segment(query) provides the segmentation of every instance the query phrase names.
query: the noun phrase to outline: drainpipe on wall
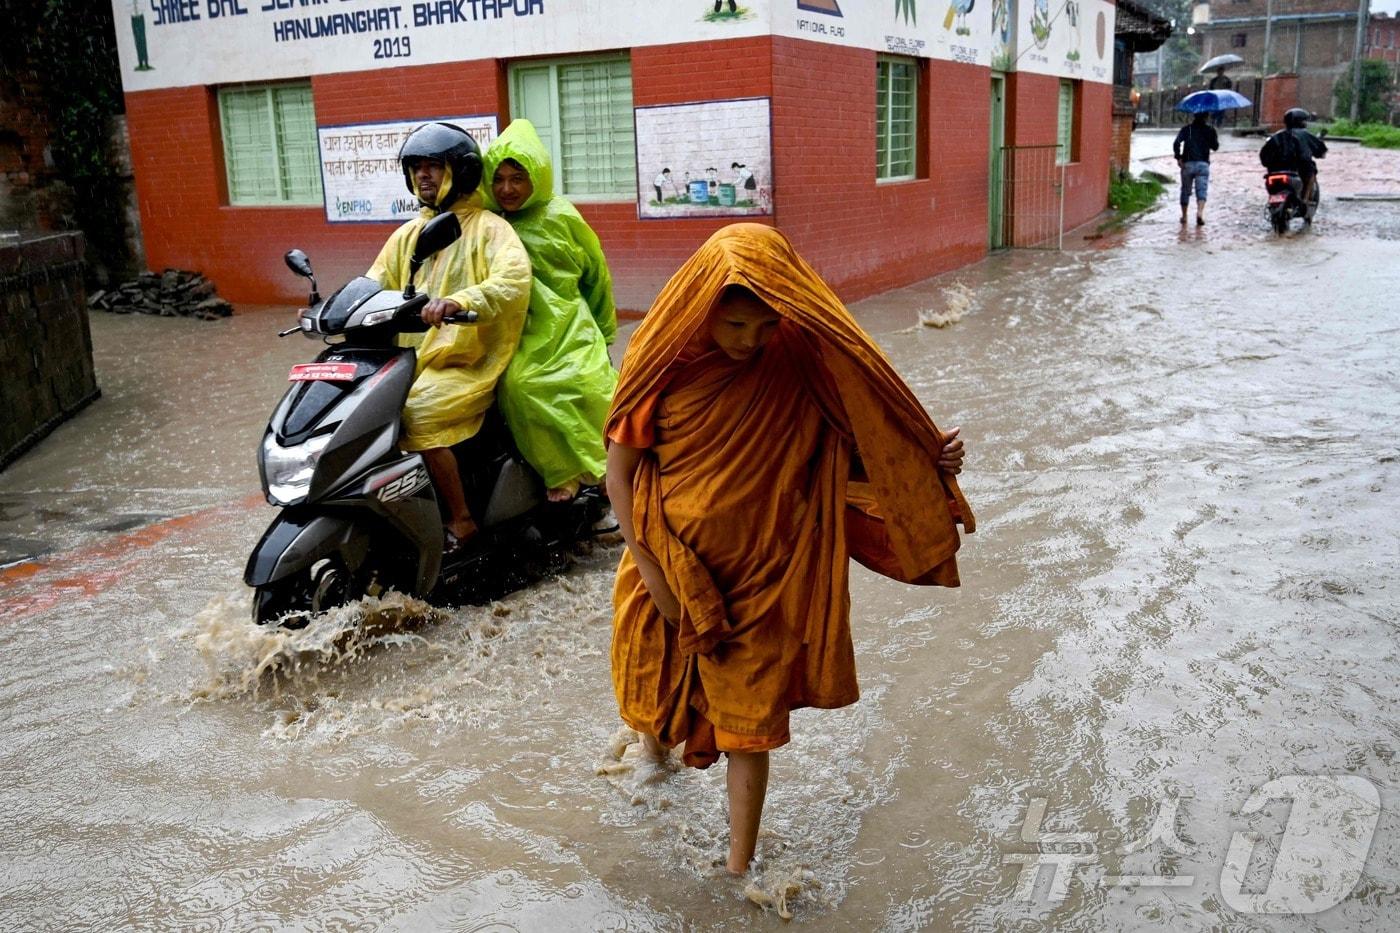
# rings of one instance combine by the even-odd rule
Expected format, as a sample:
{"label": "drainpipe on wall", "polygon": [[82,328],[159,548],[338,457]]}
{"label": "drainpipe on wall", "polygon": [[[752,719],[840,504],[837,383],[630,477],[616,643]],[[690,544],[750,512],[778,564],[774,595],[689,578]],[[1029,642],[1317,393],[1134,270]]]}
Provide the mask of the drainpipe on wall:
{"label": "drainpipe on wall", "polygon": [[1353,82],[1350,118],[1352,122],[1357,122],[1359,115],[1359,107],[1361,92],[1361,82],[1363,43],[1366,28],[1369,22],[1369,0],[1360,0],[1354,49],[1353,72]]}
{"label": "drainpipe on wall", "polygon": [[1262,72],[1266,76],[1271,73],[1271,43],[1273,0],[1268,0],[1266,8],[1266,15]]}

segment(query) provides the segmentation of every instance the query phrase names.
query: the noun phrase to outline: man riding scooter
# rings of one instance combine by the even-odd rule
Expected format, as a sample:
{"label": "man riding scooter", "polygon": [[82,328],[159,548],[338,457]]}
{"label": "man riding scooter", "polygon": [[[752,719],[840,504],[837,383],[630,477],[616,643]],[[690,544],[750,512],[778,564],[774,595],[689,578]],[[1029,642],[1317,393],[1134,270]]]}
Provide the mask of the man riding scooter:
{"label": "man riding scooter", "polygon": [[1314,203],[1317,169],[1315,160],[1326,156],[1327,146],[1321,139],[1305,130],[1311,114],[1300,108],[1292,108],[1284,114],[1285,128],[1269,138],[1260,151],[1260,160],[1268,172],[1291,172],[1298,175],[1303,187],[1299,197],[1304,210],[1303,215],[1306,224],[1311,224]]}
{"label": "man riding scooter", "polygon": [[[525,249],[508,222],[482,208],[477,189],[483,174],[478,144],[464,130],[446,123],[428,123],[414,130],[398,154],[407,187],[423,206],[419,216],[393,232],[367,274],[386,289],[402,289],[409,283],[409,261],[421,229],[434,216],[450,210],[462,226],[460,239],[427,260],[416,280],[422,291],[433,297],[420,314],[431,327],[425,334],[400,334],[400,346],[417,346],[417,368],[403,413],[402,449],[420,452],[446,509],[447,554],[457,549],[476,534],[452,447],[477,435],[494,401],[495,387],[517,347],[526,318],[531,287],[531,265]],[[444,318],[473,311],[478,318],[472,325],[444,324]]]}

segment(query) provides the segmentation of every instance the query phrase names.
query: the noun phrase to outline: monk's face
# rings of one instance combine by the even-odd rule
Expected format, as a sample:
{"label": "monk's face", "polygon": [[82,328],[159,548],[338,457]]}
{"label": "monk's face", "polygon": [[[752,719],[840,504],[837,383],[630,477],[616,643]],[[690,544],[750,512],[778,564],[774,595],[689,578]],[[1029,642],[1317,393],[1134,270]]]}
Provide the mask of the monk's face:
{"label": "monk's face", "polygon": [[771,340],[777,331],[781,317],[753,294],[745,290],[732,289],[727,291],[713,312],[710,321],[710,334],[715,343],[726,355],[736,360],[748,360]]}

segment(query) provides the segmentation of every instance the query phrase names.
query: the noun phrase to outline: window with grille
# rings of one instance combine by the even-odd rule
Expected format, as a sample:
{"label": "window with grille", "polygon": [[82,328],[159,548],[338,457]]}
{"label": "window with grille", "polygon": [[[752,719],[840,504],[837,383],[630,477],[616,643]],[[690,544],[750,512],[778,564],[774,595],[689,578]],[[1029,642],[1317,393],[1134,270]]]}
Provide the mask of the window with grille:
{"label": "window with grille", "polygon": [[1076,156],[1074,143],[1075,131],[1075,101],[1077,89],[1076,82],[1062,79],[1059,84],[1057,126],[1057,143],[1056,160],[1057,164],[1066,164],[1072,162]]}
{"label": "window with grille", "polygon": [[876,180],[904,180],[914,178],[916,173],[918,128],[918,64],[916,60],[881,56],[877,59],[876,94]]}
{"label": "window with grille", "polygon": [[523,63],[510,68],[511,115],[529,119],[536,128],[553,161],[556,190],[567,196],[594,200],[633,199],[636,195],[636,159],[630,60],[625,57]]}
{"label": "window with grille", "polygon": [[320,204],[323,198],[314,107],[310,83],[220,88],[218,98],[229,202],[235,205]]}
{"label": "window with grille", "polygon": [[1231,35],[1231,46],[1234,48],[1241,48],[1246,47],[1247,41],[1247,34],[1243,33],[1240,33]]}

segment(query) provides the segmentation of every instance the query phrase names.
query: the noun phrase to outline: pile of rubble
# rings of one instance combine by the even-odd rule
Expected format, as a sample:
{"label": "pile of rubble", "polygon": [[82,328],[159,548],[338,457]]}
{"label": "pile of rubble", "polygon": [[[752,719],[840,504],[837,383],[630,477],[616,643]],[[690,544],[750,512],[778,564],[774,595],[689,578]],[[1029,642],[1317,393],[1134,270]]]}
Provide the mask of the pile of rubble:
{"label": "pile of rubble", "polygon": [[88,297],[88,308],[123,314],[140,313],[167,316],[182,316],[211,320],[231,316],[234,307],[227,301],[217,296],[215,285],[201,274],[174,269],[167,269],[160,273],[147,272],[139,275],[137,279],[108,290],[98,290]]}

